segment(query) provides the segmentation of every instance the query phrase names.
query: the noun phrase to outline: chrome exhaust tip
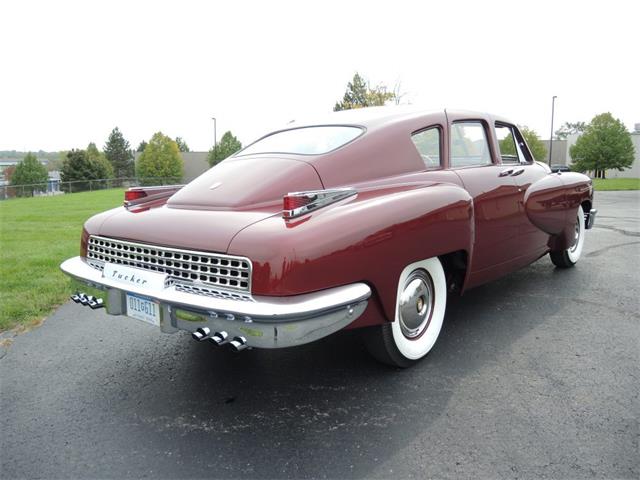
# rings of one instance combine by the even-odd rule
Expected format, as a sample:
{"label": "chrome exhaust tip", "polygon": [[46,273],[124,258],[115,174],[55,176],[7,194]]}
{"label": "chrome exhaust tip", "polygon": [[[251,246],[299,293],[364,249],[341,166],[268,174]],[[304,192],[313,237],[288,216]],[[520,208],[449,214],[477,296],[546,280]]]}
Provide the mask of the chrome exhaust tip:
{"label": "chrome exhaust tip", "polygon": [[201,327],[203,328],[198,328],[196,331],[192,332],[192,338],[195,340],[199,341],[203,341],[208,338],[211,332],[209,328],[207,327]]}
{"label": "chrome exhaust tip", "polygon": [[231,346],[234,351],[239,352],[249,347],[246,343],[246,338],[241,336],[238,336],[233,339],[230,343]]}
{"label": "chrome exhaust tip", "polygon": [[215,344],[216,345],[222,345],[228,342],[229,341],[227,332],[223,331],[222,332],[218,332],[214,333],[210,338],[209,336],[209,341]]}
{"label": "chrome exhaust tip", "polygon": [[97,309],[102,308],[105,306],[102,298],[97,298],[93,297],[93,300],[88,303],[88,306],[92,309]]}

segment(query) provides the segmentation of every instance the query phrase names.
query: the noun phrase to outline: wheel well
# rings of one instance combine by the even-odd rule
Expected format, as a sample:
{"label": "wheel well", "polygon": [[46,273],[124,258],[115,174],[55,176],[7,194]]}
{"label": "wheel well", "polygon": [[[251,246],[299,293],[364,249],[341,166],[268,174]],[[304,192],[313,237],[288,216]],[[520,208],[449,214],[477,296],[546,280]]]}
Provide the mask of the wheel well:
{"label": "wheel well", "polygon": [[438,257],[443,267],[447,283],[448,292],[460,292],[462,285],[464,281],[468,264],[468,256],[466,251],[461,250],[442,255]]}
{"label": "wheel well", "polygon": [[592,204],[590,200],[586,200],[582,202],[581,205],[583,209],[584,213],[589,213],[592,207]]}

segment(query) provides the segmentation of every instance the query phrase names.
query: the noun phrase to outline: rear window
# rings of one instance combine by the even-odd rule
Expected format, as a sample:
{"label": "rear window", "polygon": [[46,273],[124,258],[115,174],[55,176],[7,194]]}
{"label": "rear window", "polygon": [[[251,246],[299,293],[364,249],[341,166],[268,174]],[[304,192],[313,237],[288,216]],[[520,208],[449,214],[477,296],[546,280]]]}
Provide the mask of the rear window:
{"label": "rear window", "polygon": [[280,153],[314,155],[327,153],[344,145],[361,135],[364,131],[361,127],[349,126],[316,126],[293,129],[274,133],[255,142],[239,152],[236,156],[250,155],[264,153]]}

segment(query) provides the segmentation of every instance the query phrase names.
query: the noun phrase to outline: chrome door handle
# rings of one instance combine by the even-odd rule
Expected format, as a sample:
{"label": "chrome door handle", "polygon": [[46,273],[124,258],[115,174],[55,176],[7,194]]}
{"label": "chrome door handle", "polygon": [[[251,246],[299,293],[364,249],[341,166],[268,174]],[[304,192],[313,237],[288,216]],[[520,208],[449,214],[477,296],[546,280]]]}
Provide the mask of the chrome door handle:
{"label": "chrome door handle", "polygon": [[520,175],[525,172],[524,168],[520,168],[520,169],[513,171],[513,173],[511,173],[511,176],[516,176]]}
{"label": "chrome door handle", "polygon": [[503,177],[511,175],[513,173],[513,169],[508,169],[504,170],[499,173],[499,177]]}

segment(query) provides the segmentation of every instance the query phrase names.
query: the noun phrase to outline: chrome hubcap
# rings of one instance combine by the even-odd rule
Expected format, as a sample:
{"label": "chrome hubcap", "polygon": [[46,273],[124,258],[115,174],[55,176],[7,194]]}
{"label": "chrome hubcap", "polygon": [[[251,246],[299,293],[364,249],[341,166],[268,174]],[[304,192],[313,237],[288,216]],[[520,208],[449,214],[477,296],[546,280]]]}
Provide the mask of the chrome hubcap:
{"label": "chrome hubcap", "polygon": [[571,248],[570,250],[572,253],[575,252],[578,247],[581,232],[580,223],[580,218],[578,217],[576,221],[574,239],[574,244]]}
{"label": "chrome hubcap", "polygon": [[399,322],[403,335],[408,338],[412,339],[420,336],[428,324],[431,317],[433,298],[433,284],[429,275],[425,272],[420,270],[412,273],[407,279],[405,283],[404,289],[401,293],[399,303]]}

